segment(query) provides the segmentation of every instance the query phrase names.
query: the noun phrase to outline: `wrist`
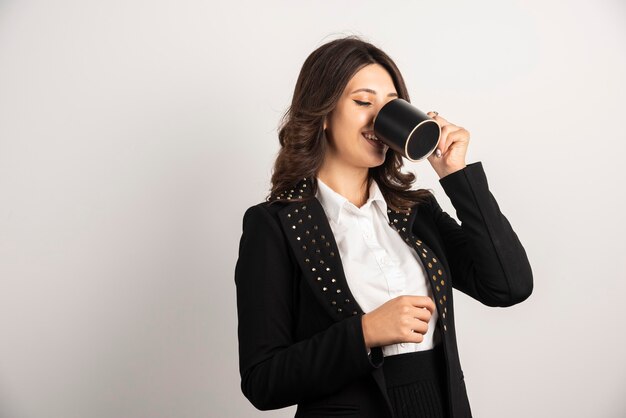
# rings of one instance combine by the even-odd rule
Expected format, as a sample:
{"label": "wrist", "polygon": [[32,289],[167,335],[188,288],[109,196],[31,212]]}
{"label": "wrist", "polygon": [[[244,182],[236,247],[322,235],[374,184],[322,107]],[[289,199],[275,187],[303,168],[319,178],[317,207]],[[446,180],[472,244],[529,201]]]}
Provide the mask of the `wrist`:
{"label": "wrist", "polygon": [[362,327],[365,345],[368,353],[368,355],[371,351],[371,343],[369,337],[368,318],[366,318],[366,314],[363,314],[361,318]]}
{"label": "wrist", "polygon": [[450,168],[449,168],[438,173],[440,178],[440,179],[448,175],[461,170],[465,168],[468,165],[464,164],[463,165]]}

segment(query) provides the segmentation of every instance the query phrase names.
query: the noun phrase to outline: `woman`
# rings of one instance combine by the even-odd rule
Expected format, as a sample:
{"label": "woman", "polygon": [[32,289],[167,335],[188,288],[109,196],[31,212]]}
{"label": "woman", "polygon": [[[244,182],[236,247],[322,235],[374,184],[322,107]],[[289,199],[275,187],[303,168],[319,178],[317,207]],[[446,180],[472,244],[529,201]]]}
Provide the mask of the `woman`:
{"label": "woman", "polygon": [[452,287],[489,306],[511,306],[528,298],[533,288],[532,271],[523,246],[489,190],[482,163],[464,163],[470,133],[434,112],[427,113],[443,127],[438,150],[427,158],[457,212],[461,226],[442,209],[429,189],[410,190],[416,175],[401,172],[402,156],[372,136],[374,116],[384,104],[397,97],[410,101],[407,89],[396,65],[383,51],[353,35],[320,46],[306,59],[296,84],[293,100],[279,131],[280,149],[273,171],[272,190],[267,200],[246,210],[235,273],[237,293],[239,356],[242,392],[261,411],[298,404],[296,417],[352,416],[357,417],[472,417],[456,344]]}

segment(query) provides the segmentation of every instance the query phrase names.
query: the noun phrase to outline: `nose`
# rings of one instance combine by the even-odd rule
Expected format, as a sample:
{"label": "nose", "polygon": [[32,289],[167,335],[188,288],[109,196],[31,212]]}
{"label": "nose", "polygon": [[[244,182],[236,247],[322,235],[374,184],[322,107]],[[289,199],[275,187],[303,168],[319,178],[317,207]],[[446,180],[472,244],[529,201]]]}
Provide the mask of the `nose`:
{"label": "nose", "polygon": [[375,109],[375,110],[372,122],[372,126],[374,126],[376,119],[376,118],[380,111],[386,104],[395,99],[395,97],[391,97],[393,98],[389,98],[386,100],[384,100],[380,103],[376,102],[378,103]]}

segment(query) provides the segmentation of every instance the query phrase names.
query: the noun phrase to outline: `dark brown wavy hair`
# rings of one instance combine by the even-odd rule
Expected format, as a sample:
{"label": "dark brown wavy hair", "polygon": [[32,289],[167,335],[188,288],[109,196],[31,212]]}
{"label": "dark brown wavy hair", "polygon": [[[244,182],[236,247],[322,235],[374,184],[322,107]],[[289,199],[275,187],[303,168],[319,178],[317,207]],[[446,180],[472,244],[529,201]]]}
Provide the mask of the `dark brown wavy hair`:
{"label": "dark brown wavy hair", "polygon": [[[316,176],[323,162],[327,144],[323,126],[324,119],[335,107],[350,79],[362,68],[368,65],[377,63],[384,67],[390,75],[399,97],[410,102],[408,92],[403,78],[395,63],[384,51],[354,35],[333,40],[319,47],[308,56],[303,65],[297,80],[291,104],[281,118],[278,135],[281,147],[275,161],[271,181],[271,190],[266,200],[271,202],[284,201],[281,197],[306,177],[311,187],[307,197],[289,196],[289,202],[303,201],[313,198],[317,189]],[[390,209],[405,211],[418,204],[427,202],[432,189],[410,190],[416,178],[415,174],[400,172],[403,165],[402,155],[389,148],[383,164],[369,169],[367,187],[371,185],[372,179],[376,180]]]}

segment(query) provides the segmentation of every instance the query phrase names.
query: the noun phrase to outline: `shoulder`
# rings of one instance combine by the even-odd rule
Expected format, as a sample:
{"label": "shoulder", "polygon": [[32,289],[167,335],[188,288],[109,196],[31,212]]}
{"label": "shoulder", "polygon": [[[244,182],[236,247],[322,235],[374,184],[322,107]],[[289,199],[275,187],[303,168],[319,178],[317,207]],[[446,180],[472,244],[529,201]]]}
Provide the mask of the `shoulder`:
{"label": "shoulder", "polygon": [[288,245],[289,241],[279,216],[280,211],[288,205],[281,202],[273,203],[264,201],[248,207],[244,212],[241,225],[242,229],[241,242],[242,244],[267,254],[273,254],[271,258],[289,259],[293,261],[292,251]]}
{"label": "shoulder", "polygon": [[301,206],[310,204],[317,200],[314,195],[309,194],[300,199],[266,200],[255,204],[247,208],[244,212],[244,219],[251,214],[262,214],[274,220],[278,223],[280,222],[279,214],[285,209],[294,208],[298,209]]}
{"label": "shoulder", "polygon": [[246,208],[243,214],[241,227],[244,235],[255,236],[255,239],[266,241],[287,240],[282,227],[279,213],[287,206],[287,202],[278,202],[262,201]]}
{"label": "shoulder", "polygon": [[268,201],[263,201],[248,207],[244,212],[243,219],[245,224],[246,219],[253,218],[257,220],[263,218],[269,221],[279,222],[279,212],[285,207],[285,203],[276,201],[272,202]]}

